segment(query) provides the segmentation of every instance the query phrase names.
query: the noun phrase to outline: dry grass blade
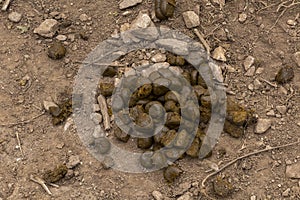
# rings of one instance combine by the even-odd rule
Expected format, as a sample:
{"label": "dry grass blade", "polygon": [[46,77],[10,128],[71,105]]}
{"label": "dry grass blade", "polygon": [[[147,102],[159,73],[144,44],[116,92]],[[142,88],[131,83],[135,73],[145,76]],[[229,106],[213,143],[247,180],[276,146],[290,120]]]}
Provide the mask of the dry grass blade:
{"label": "dry grass blade", "polygon": [[42,186],[45,191],[50,195],[52,195],[51,191],[50,190],[45,183],[45,181],[38,177],[33,177],[33,175],[31,175],[30,178],[30,180],[36,183],[37,183]]}
{"label": "dry grass blade", "polygon": [[210,178],[218,174],[222,171],[238,161],[245,158],[255,155],[272,150],[283,148],[295,145],[300,144],[300,139],[296,142],[290,143],[283,145],[272,147],[266,147],[265,149],[256,151],[250,153],[239,157],[233,160],[226,164],[218,170],[206,176],[203,180],[201,184],[201,192],[207,197],[211,199],[215,199],[211,197],[206,193],[206,188],[205,184],[209,178]]}
{"label": "dry grass blade", "polygon": [[36,116],[35,116],[32,118],[31,119],[18,122],[13,123],[1,124],[0,123],[0,127],[10,127],[22,124],[23,126],[23,124],[27,124],[40,117],[45,114],[45,111],[43,111],[43,112]]}

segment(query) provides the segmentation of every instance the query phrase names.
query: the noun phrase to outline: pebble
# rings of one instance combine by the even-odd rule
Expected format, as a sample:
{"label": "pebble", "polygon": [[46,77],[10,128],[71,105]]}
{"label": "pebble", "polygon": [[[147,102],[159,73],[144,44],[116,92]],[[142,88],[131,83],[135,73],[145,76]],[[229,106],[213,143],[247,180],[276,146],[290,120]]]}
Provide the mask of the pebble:
{"label": "pebble", "polygon": [[220,61],[226,62],[227,60],[225,55],[226,51],[223,47],[220,46],[218,47],[213,51],[212,55],[213,59]]}
{"label": "pebble", "polygon": [[249,71],[248,70],[254,63],[255,62],[255,58],[251,56],[248,56],[244,61],[244,65],[243,63],[245,71]]}
{"label": "pebble", "polygon": [[152,57],[151,60],[152,62],[157,63],[161,62],[165,62],[167,58],[166,59],[166,55],[161,53],[158,53]]}
{"label": "pebble", "polygon": [[119,9],[120,9],[122,10],[136,5],[142,3],[142,0],[123,0],[119,5]]}
{"label": "pebble", "polygon": [[286,168],[286,176],[290,178],[293,178],[300,179],[300,162],[290,165],[289,164]]}
{"label": "pebble", "polygon": [[80,164],[81,160],[80,162],[80,159],[78,155],[74,156],[72,156],[74,155],[70,156],[68,161],[66,165],[68,169],[71,169],[75,167],[79,164]]}
{"label": "pebble", "polygon": [[247,19],[247,14],[246,13],[242,13],[240,14],[239,15],[239,19],[238,19],[240,23],[244,23]]}
{"label": "pebble", "polygon": [[283,197],[288,197],[291,190],[290,188],[287,188],[282,194]]}
{"label": "pebble", "polygon": [[260,119],[262,118],[258,119],[255,129],[255,133],[257,134],[261,134],[266,132],[271,126],[272,124],[272,120],[270,119]]}
{"label": "pebble", "polygon": [[188,192],[186,193],[177,199],[178,200],[193,200],[192,195],[190,192]]}
{"label": "pebble", "polygon": [[276,106],[276,110],[282,115],[286,114],[287,110],[287,107],[283,105],[284,106]]}
{"label": "pebble", "polygon": [[90,117],[95,124],[97,125],[101,123],[103,119],[102,115],[99,113],[92,113]]}
{"label": "pebble", "polygon": [[256,66],[254,66],[250,67],[250,68],[245,74],[245,76],[251,77],[254,76],[256,68],[254,67]]}
{"label": "pebble", "polygon": [[67,36],[63,35],[60,35],[56,36],[56,39],[60,41],[66,41],[67,40]]}
{"label": "pebble", "polygon": [[274,117],[275,115],[275,111],[273,110],[271,110],[265,114],[268,116]]}
{"label": "pebble", "polygon": [[51,101],[43,101],[43,103],[44,109],[52,115],[54,116],[58,116],[61,112],[61,110],[58,105]]}
{"label": "pebble", "polygon": [[254,195],[250,197],[250,200],[256,200],[256,196]]}
{"label": "pebble", "polygon": [[153,191],[152,194],[153,198],[156,200],[163,200],[164,198],[161,192],[157,191]]}
{"label": "pebble", "polygon": [[293,20],[289,19],[288,21],[287,19],[287,24],[291,26],[296,26],[297,25],[297,21],[295,20]]}
{"label": "pebble", "polygon": [[21,21],[22,17],[22,14],[21,14],[17,12],[12,12],[8,15],[8,19],[13,22],[17,23]]}
{"label": "pebble", "polygon": [[81,22],[85,22],[89,20],[89,18],[87,14],[81,14],[79,17],[79,18]]}
{"label": "pebble", "polygon": [[34,33],[35,33],[43,37],[50,38],[52,38],[55,34],[57,30],[59,22],[57,20],[53,19],[47,19],[43,21],[38,27],[34,29]]}
{"label": "pebble", "polygon": [[193,28],[199,26],[200,24],[199,16],[193,11],[187,11],[182,14],[183,16],[183,18],[187,28]]}
{"label": "pebble", "polygon": [[295,53],[294,52],[293,58],[296,63],[298,66],[299,68],[300,66],[300,51]]}
{"label": "pebble", "polygon": [[261,88],[262,87],[262,83],[257,79],[255,79],[253,83],[255,91],[256,90],[257,90]]}

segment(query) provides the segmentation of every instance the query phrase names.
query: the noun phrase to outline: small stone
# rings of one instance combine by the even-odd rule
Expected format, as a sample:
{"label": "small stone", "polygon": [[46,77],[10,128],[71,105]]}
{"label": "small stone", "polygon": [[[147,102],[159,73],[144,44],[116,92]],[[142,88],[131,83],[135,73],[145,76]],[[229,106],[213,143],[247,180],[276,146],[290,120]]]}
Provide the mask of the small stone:
{"label": "small stone", "polygon": [[287,107],[285,106],[276,106],[276,110],[282,115],[286,114],[287,110]]}
{"label": "small stone", "polygon": [[81,160],[80,162],[80,159],[78,155],[74,156],[70,156],[68,161],[66,165],[68,169],[71,169],[75,167],[79,164],[80,164]]}
{"label": "small stone", "polygon": [[293,68],[289,66],[284,66],[286,67],[282,67],[278,72],[275,78],[276,81],[280,84],[284,84],[290,82],[294,77],[294,72]]}
{"label": "small stone", "polygon": [[56,36],[56,39],[60,41],[66,41],[67,40],[67,36],[63,35],[60,35]]}
{"label": "small stone", "polygon": [[223,47],[220,46],[218,47],[213,51],[212,55],[213,59],[220,61],[226,62],[227,60],[225,55],[226,51]]}
{"label": "small stone", "polygon": [[255,79],[253,83],[254,87],[255,90],[259,90],[262,86],[262,83],[257,79]]}
{"label": "small stone", "polygon": [[268,116],[274,117],[275,115],[275,111],[273,110],[271,110],[265,114]]}
{"label": "small stone", "polygon": [[152,194],[153,198],[156,200],[163,200],[164,198],[161,192],[157,191],[153,191]]}
{"label": "small stone", "polygon": [[17,12],[12,12],[8,15],[8,19],[13,22],[17,23],[21,21],[22,17],[22,14],[21,14]]}
{"label": "small stone", "polygon": [[242,13],[240,14],[239,15],[239,19],[238,19],[240,23],[244,23],[247,19],[247,14],[246,13]]}
{"label": "small stone", "polygon": [[154,55],[151,59],[152,62],[156,63],[165,62],[166,60],[167,59],[165,54],[157,53],[159,54]]}
{"label": "small stone", "polygon": [[60,115],[61,111],[61,110],[58,105],[53,102],[49,101],[43,101],[43,103],[44,109],[52,115],[57,117],[58,116]]}
{"label": "small stone", "polygon": [[85,22],[89,20],[89,18],[87,14],[81,14],[79,17],[80,21]]}
{"label": "small stone", "polygon": [[253,84],[249,84],[248,87],[249,90],[252,91],[254,90],[254,85]]}
{"label": "small stone", "polygon": [[245,60],[243,65],[244,65],[245,72],[246,70],[247,72],[249,68],[254,64],[255,60],[255,58],[251,56],[248,56]]}
{"label": "small stone", "polygon": [[266,132],[271,126],[272,124],[272,120],[268,119],[260,119],[262,118],[258,119],[255,129],[255,133],[257,134],[261,134]]}
{"label": "small stone", "polygon": [[190,192],[188,192],[186,193],[177,199],[178,200],[193,200],[192,195]]}
{"label": "small stone", "polygon": [[55,34],[57,30],[59,22],[57,20],[53,19],[47,19],[41,23],[38,27],[34,29],[34,33],[35,33],[43,37],[50,38],[52,38]]}
{"label": "small stone", "polygon": [[253,194],[250,198],[250,200],[256,200],[256,196],[254,195]]}
{"label": "small stone", "polygon": [[283,197],[289,197],[289,194],[291,190],[290,188],[287,188],[282,194]]}
{"label": "small stone", "polygon": [[193,11],[187,11],[182,14],[187,28],[193,28],[199,26],[200,24],[199,16]]}
{"label": "small stone", "polygon": [[300,66],[300,51],[295,53],[294,52],[293,58],[296,63],[298,66],[299,68]]}
{"label": "small stone", "polygon": [[95,124],[96,125],[100,124],[101,123],[103,118],[101,114],[99,113],[92,113],[90,117],[91,119]]}
{"label": "small stone", "polygon": [[143,0],[124,0],[119,4],[119,8],[122,10],[136,5],[143,2],[141,1]]}
{"label": "small stone", "polygon": [[300,162],[296,163],[292,165],[288,165],[286,168],[286,175],[289,179],[290,178],[300,179]]}
{"label": "small stone", "polygon": [[293,20],[289,19],[288,21],[287,19],[287,24],[291,26],[296,26],[297,25],[297,21],[295,20]]}
{"label": "small stone", "polygon": [[254,67],[256,66],[254,66],[250,67],[250,68],[245,74],[245,76],[251,77],[254,76],[256,68]]}
{"label": "small stone", "polygon": [[93,112],[100,112],[100,108],[99,104],[93,104],[92,109]]}

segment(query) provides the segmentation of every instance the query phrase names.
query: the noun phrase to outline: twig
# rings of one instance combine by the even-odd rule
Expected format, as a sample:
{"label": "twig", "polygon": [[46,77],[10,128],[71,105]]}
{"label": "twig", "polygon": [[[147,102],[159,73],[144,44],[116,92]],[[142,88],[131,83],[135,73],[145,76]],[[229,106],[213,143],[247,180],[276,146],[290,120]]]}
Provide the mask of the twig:
{"label": "twig", "polygon": [[36,177],[34,178],[32,174],[30,177],[30,180],[36,183],[37,183],[42,186],[45,191],[50,195],[52,195],[51,191],[49,189],[45,183],[46,182],[42,179],[38,177]]}
{"label": "twig", "polygon": [[[259,13],[261,11],[274,6],[280,3],[281,2],[276,2],[278,3],[271,4],[262,8],[263,9],[258,10],[257,13]],[[263,2],[261,1],[260,1],[261,3]]]}
{"label": "twig", "polygon": [[207,195],[206,190],[205,184],[209,178],[214,176],[216,175],[233,164],[242,159],[265,152],[272,150],[283,148],[298,144],[300,143],[300,140],[299,140],[296,142],[290,143],[283,145],[272,147],[266,147],[265,149],[252,152],[243,156],[241,156],[233,160],[226,164],[218,170],[206,176],[203,180],[201,184],[201,192],[206,196],[209,198],[214,199]]}
{"label": "twig", "polygon": [[207,52],[208,56],[210,56],[210,48],[208,44],[204,38],[204,36],[199,30],[195,28],[194,30],[193,28],[194,32],[200,40],[201,42],[204,46]]}
{"label": "twig", "polygon": [[97,66],[101,66],[99,67],[104,66],[119,67],[123,67],[127,66],[124,64],[120,64],[112,63],[108,64],[110,63],[96,63],[92,62],[92,63],[89,62],[75,61],[75,63],[80,64],[85,64],[92,65],[90,64]]}
{"label": "twig", "polygon": [[280,4],[279,5],[276,11],[277,11],[278,13],[282,6],[283,8],[284,6],[284,9],[277,18],[275,22],[269,30],[270,31],[275,27],[279,20],[283,15],[286,11],[287,9],[293,6],[300,4],[300,2],[295,2],[295,0],[294,0],[290,3],[292,4],[286,5],[285,4],[291,1],[289,0],[284,2],[283,2]]}
{"label": "twig", "polygon": [[11,0],[6,0],[3,5],[2,7],[2,11],[6,11],[8,7],[11,2]]}
{"label": "twig", "polygon": [[260,79],[260,80],[268,84],[273,87],[277,88],[277,84],[274,84],[265,79],[261,78]]}
{"label": "twig", "polygon": [[23,158],[25,157],[24,154],[21,144],[20,137],[19,138],[19,134],[20,133],[16,132],[16,135],[18,146],[20,150],[21,154]]}
{"label": "twig", "polygon": [[103,95],[100,94],[97,99],[98,103],[100,107],[100,110],[102,114],[103,118],[103,122],[104,128],[105,130],[109,130],[110,128],[110,120],[108,112],[107,104],[105,99]]}
{"label": "twig", "polygon": [[19,122],[4,124],[0,124],[0,128],[1,127],[5,126],[10,127],[22,124],[27,124],[40,117],[46,112],[44,110],[43,112],[36,116],[35,116],[32,118],[28,120],[26,120]]}

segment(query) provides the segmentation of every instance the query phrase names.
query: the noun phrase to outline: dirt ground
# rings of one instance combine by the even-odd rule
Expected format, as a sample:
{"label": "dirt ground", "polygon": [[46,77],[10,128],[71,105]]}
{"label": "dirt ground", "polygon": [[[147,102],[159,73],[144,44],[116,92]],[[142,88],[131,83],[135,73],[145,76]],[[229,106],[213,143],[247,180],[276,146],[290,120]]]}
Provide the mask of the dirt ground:
{"label": "dirt ground", "polygon": [[[132,174],[103,169],[102,165],[86,150],[78,136],[74,127],[64,130],[64,125],[52,126],[51,116],[43,112],[42,101],[48,98],[58,99],[63,92],[72,89],[74,78],[80,66],[78,62],[82,61],[100,42],[110,37],[113,32],[126,22],[131,22],[141,10],[153,11],[154,1],[145,0],[140,4],[127,10],[133,12],[129,15],[123,16],[123,11],[119,9],[119,1],[87,0],[57,0],[49,1],[41,0],[33,1],[15,0],[11,4],[7,12],[0,12],[0,164],[0,199],[64,199],[153,199],[152,191],[160,191],[166,199],[176,199],[188,191],[193,194],[191,199],[207,199],[200,191],[200,185],[212,163],[222,165],[241,155],[270,146],[282,145],[299,140],[300,110],[299,90],[300,86],[300,71],[292,57],[295,52],[300,51],[300,18],[295,26],[288,25],[286,21],[295,19],[300,12],[300,4],[288,7],[279,7],[280,1],[272,0],[228,0],[222,9],[206,0],[178,0],[174,18],[154,23],[158,26],[163,25],[180,31],[197,40],[192,30],[187,29],[182,17],[184,11],[192,10],[200,14],[200,29],[211,49],[221,46],[226,49],[227,65],[231,66],[230,71],[224,70],[225,81],[234,98],[240,103],[256,111],[259,118],[273,119],[272,128],[263,134],[254,134],[254,126],[249,127],[241,138],[234,138],[225,133],[222,134],[213,152],[212,156],[204,160],[192,159],[187,157],[175,162],[184,172],[174,183],[167,183],[163,176],[163,170],[142,174]],[[207,182],[209,194],[217,199],[300,199],[300,180],[286,177],[286,166],[300,161],[300,145],[296,145],[255,155],[237,162],[220,173],[229,175],[235,190],[227,197],[218,197],[212,190],[212,179]],[[61,60],[52,60],[47,55],[47,47],[53,40],[42,38],[32,32],[44,19],[53,18],[50,13],[55,11],[66,16],[60,22],[71,21],[71,26],[59,30],[59,34],[75,37],[74,41],[68,40],[66,57]],[[70,157],[75,155],[80,157],[80,165],[58,182],[59,188],[49,187],[54,196],[49,196],[42,187],[30,180],[30,175],[38,176],[60,164],[66,163]],[[290,66],[294,69],[295,77],[290,83],[276,86],[274,80],[276,74],[282,66]],[[245,58],[250,55],[255,58],[255,65],[261,72],[247,77],[243,65]],[[22,20],[17,23],[9,21],[8,15],[12,10],[22,14]],[[261,87],[257,89],[250,88],[255,79],[261,80]],[[286,106],[288,110],[283,114],[278,113],[275,106]],[[24,88],[20,82],[29,76],[30,87]],[[88,36],[88,40],[81,39],[78,35],[83,29]],[[244,12],[247,16],[246,22],[241,23],[238,16]],[[92,19],[83,21],[78,18],[83,13]],[[226,149],[226,155],[221,157],[218,151]],[[266,115],[270,111],[275,111],[275,116]],[[31,120],[26,123],[17,123],[26,120]],[[20,139],[22,151],[18,145]],[[293,1],[286,1],[288,5]]]}

